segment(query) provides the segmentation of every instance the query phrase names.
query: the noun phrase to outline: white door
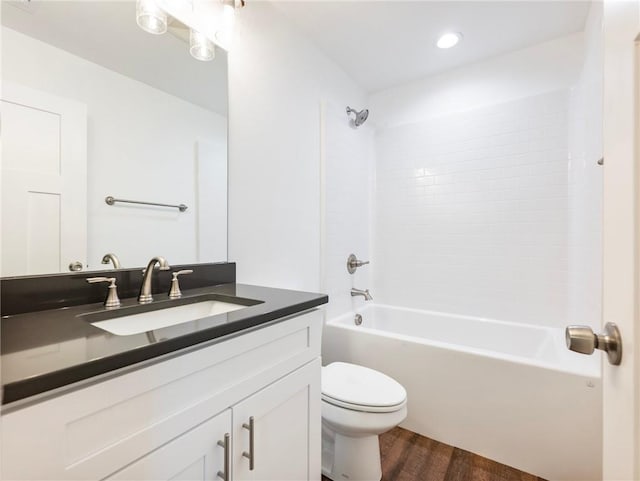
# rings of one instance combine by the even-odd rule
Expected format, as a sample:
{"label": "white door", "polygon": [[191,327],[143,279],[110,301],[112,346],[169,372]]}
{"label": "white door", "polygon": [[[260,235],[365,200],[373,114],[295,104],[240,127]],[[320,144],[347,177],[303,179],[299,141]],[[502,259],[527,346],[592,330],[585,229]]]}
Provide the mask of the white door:
{"label": "white door", "polygon": [[1,276],[7,276],[68,271],[70,263],[77,262],[86,265],[86,208],[87,176],[86,172],[87,134],[86,108],[84,104],[25,87],[3,83],[1,107],[2,123],[2,219]]}
{"label": "white door", "polygon": [[[161,480],[184,481],[212,481],[225,478],[225,470],[229,468],[230,463],[225,467],[225,460],[226,452],[230,452],[231,409],[228,409],[175,439],[153,452],[107,478],[110,481],[123,480],[150,480],[157,481]],[[227,447],[225,448],[225,433],[227,437]],[[227,479],[231,479],[230,472]]]}
{"label": "white door", "polygon": [[623,350],[621,366],[611,366],[603,356],[603,479],[608,480],[640,480],[639,457],[640,415],[637,388],[640,388],[637,350],[640,345],[638,341],[638,264],[640,248],[639,228],[637,147],[638,117],[637,103],[640,99],[640,87],[638,83],[638,56],[636,42],[640,29],[639,17],[640,7],[638,0],[628,1],[604,0],[605,63],[604,68],[604,141],[603,292],[603,322],[616,322],[621,331]]}
{"label": "white door", "polygon": [[[317,460],[320,449],[320,360],[318,359],[265,388],[244,401],[233,407],[234,430],[233,457],[233,481],[253,480],[258,481],[289,481],[320,480],[321,467]],[[253,450],[251,443],[251,426],[253,433]],[[253,470],[251,464],[250,457],[253,457]]]}

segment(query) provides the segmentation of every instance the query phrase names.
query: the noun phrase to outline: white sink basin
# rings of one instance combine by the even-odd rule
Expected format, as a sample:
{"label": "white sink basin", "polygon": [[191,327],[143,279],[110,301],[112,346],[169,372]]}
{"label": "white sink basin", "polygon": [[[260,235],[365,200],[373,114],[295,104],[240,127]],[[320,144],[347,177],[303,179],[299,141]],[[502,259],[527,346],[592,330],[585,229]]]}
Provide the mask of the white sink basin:
{"label": "white sink basin", "polygon": [[183,305],[115,318],[91,323],[94,326],[116,335],[124,336],[142,333],[192,321],[219,314],[235,311],[249,306],[213,300],[208,300],[195,303]]}

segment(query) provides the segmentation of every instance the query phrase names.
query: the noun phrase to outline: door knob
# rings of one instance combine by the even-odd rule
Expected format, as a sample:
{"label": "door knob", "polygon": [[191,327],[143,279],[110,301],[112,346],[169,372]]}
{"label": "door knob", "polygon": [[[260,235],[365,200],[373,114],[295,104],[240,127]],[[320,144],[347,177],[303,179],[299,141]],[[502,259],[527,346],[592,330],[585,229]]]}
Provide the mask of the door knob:
{"label": "door knob", "polygon": [[607,322],[603,334],[595,334],[591,328],[587,326],[573,325],[567,327],[565,331],[566,342],[568,349],[580,353],[589,355],[593,353],[595,349],[606,351],[610,364],[617,365],[621,364],[622,354],[622,345],[620,333],[615,323]]}

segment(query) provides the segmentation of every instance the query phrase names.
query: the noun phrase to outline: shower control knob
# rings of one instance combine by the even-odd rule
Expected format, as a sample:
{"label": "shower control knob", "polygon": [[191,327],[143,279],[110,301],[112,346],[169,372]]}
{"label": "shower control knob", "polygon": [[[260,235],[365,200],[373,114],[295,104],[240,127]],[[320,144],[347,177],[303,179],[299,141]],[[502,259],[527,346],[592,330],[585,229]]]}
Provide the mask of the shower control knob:
{"label": "shower control knob", "polygon": [[587,326],[573,325],[567,327],[565,331],[565,336],[567,348],[575,352],[589,355],[593,353],[596,348],[607,352],[609,362],[613,365],[619,365],[622,357],[622,344],[619,330],[614,323],[609,322],[605,326],[604,333],[596,335],[591,328]]}
{"label": "shower control knob", "polygon": [[357,268],[362,267],[362,266],[370,263],[370,261],[366,261],[358,260],[356,256],[354,254],[350,254],[347,260],[347,269],[349,273],[350,274],[354,274]]}

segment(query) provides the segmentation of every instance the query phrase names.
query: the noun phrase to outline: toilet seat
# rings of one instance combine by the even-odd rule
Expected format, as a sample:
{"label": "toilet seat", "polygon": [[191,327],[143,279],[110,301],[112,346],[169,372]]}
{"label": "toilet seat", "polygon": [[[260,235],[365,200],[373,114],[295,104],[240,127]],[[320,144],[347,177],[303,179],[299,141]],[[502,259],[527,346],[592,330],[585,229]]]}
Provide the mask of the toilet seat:
{"label": "toilet seat", "polygon": [[326,402],[335,406],[354,411],[364,412],[379,413],[388,413],[397,411],[402,409],[406,404],[406,400],[399,404],[390,406],[375,406],[361,405],[349,403],[334,399],[328,396],[322,395],[322,400]]}
{"label": "toilet seat", "polygon": [[361,366],[340,362],[334,362],[322,368],[322,400],[333,405],[354,411],[387,413],[401,410],[406,404],[406,391],[402,385],[383,373]]}

